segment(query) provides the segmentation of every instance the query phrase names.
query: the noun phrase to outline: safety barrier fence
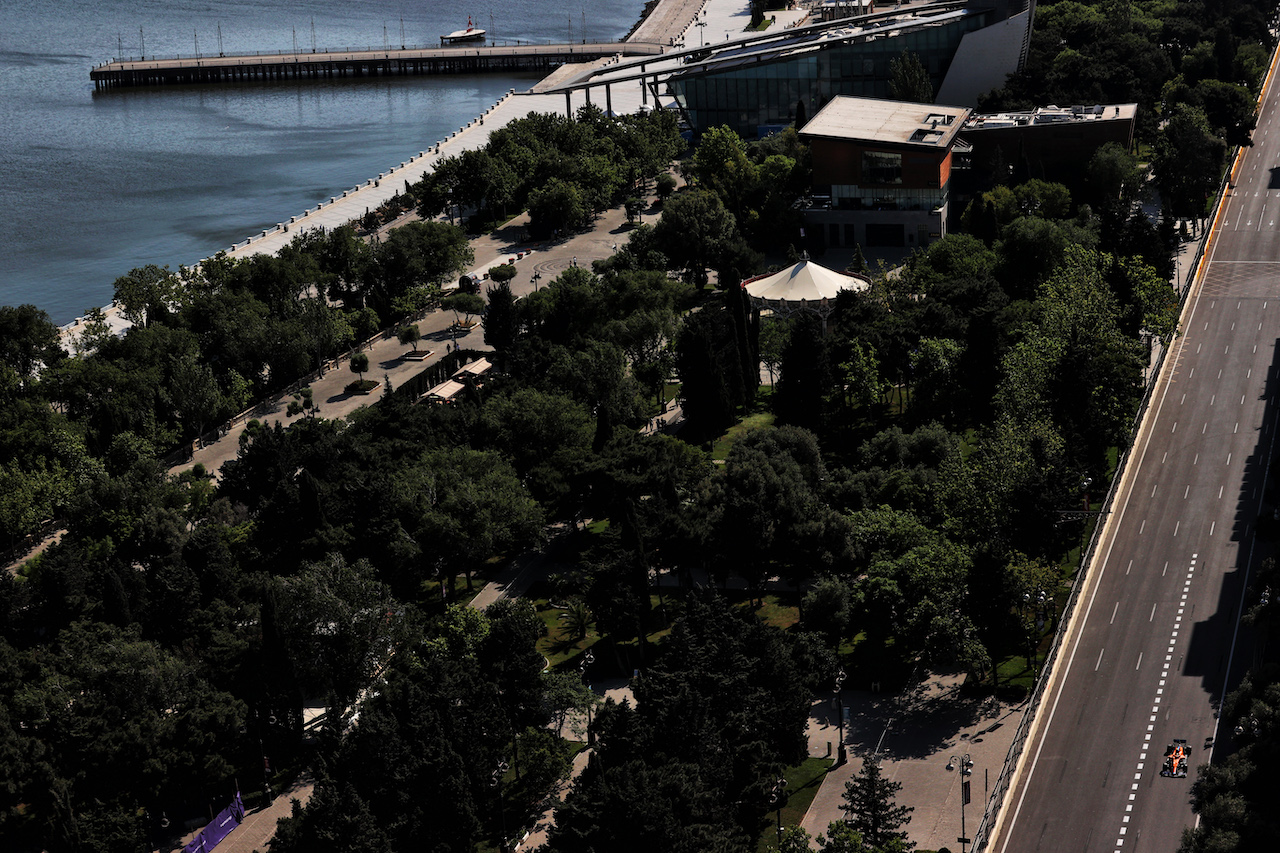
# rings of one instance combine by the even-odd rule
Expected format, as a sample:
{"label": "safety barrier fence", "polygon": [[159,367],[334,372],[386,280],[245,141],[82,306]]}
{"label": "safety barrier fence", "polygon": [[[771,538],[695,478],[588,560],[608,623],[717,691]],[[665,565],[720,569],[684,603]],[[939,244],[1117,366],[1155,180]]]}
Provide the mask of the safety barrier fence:
{"label": "safety barrier fence", "polygon": [[[985,850],[1010,788],[1021,755],[1031,731],[1049,680],[1046,675],[1052,672],[1070,629],[1071,617],[1080,595],[1099,542],[1106,527],[1105,523],[1095,523],[1087,548],[1082,552],[1079,568],[1075,576],[1051,646],[1040,668],[1040,672],[995,784],[972,842],[973,851]],[[1129,447],[1121,454],[1107,494],[1097,518],[1104,519],[1112,510],[1118,489],[1130,461],[1134,444],[1157,387],[1169,348],[1162,345],[1154,369],[1150,373],[1139,408],[1132,422]],[[1185,277],[1179,281],[1179,317],[1191,291],[1213,231],[1211,224],[1203,230],[1194,259]],[[1220,182],[1215,210],[1219,210],[1225,202],[1235,168],[1235,163]]]}

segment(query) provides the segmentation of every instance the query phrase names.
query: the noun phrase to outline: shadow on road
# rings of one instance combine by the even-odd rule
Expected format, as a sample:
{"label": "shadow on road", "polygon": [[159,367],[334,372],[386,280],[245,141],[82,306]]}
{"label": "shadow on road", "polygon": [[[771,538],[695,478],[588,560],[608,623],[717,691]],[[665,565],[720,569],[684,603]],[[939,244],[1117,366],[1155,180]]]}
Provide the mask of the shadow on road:
{"label": "shadow on road", "polygon": [[[1277,389],[1277,373],[1280,369],[1280,343],[1279,339],[1273,345],[1273,356],[1260,397],[1266,404],[1262,429],[1258,430],[1255,448],[1246,460],[1230,540],[1235,547],[1218,549],[1206,547],[1200,557],[1196,574],[1223,572],[1217,607],[1213,613],[1190,613],[1192,628],[1185,659],[1177,661],[1181,673],[1201,677],[1203,689],[1213,697],[1215,706],[1221,704],[1227,666],[1245,585],[1252,569],[1276,550],[1269,534],[1276,525],[1258,522],[1277,505],[1275,492],[1266,481],[1274,435],[1277,428],[1276,408],[1273,403]],[[1230,685],[1234,687],[1247,664],[1247,656],[1235,657]],[[1246,629],[1241,628],[1241,647],[1251,647]]]}

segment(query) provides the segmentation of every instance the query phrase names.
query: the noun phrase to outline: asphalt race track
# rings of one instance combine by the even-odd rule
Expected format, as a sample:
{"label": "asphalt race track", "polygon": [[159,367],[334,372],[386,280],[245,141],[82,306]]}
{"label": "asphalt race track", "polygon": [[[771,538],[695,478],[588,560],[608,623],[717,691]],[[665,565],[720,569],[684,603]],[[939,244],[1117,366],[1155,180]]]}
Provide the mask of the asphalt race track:
{"label": "asphalt race track", "polygon": [[[991,849],[1003,853],[1082,851],[1173,853],[1195,817],[1189,803],[1195,768],[1209,760],[1216,731],[1215,703],[1220,700],[1230,668],[1237,679],[1248,649],[1234,644],[1247,577],[1271,546],[1255,537],[1260,514],[1271,515],[1277,504],[1265,487],[1277,435],[1276,387],[1280,355],[1280,132],[1274,88],[1268,89],[1253,140],[1235,175],[1236,184],[1220,217],[1203,279],[1183,313],[1183,334],[1174,344],[1125,483],[1117,494],[1109,537],[1100,542],[1091,581],[1079,600],[1080,614],[1040,711],[1043,719],[1027,744],[1022,775],[1005,804],[1005,827]],[[1188,778],[1161,778],[1165,747],[1177,737],[1187,740],[1192,771]]]}

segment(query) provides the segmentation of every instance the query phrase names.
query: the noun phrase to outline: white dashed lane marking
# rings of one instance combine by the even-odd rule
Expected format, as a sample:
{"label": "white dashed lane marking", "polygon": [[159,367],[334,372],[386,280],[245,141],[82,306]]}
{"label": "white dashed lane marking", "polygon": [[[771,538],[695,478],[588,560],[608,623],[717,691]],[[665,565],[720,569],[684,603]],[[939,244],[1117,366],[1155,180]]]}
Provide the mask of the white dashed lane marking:
{"label": "white dashed lane marking", "polygon": [[[1123,846],[1136,795],[1145,767],[1153,731],[1158,718],[1164,690],[1172,663],[1185,606],[1179,605],[1172,626],[1166,654],[1151,707],[1151,712],[1135,769],[1134,780],[1116,840],[1115,853],[1124,853]],[[1186,573],[1181,600],[1185,603],[1194,573],[1199,553],[1193,553]],[[1134,671],[1140,670],[1143,657],[1140,652]],[[1155,618],[1156,607],[1154,603],[1149,621]],[[1100,666],[1102,659],[1101,652],[1095,670]]]}

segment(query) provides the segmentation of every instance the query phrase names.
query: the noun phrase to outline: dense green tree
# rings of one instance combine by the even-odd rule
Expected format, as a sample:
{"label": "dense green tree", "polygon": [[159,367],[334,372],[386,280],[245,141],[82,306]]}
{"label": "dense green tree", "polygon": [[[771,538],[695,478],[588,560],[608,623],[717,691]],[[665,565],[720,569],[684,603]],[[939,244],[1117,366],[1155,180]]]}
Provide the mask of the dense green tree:
{"label": "dense green tree", "polygon": [[294,675],[309,695],[333,696],[338,704],[338,714],[356,695],[385,663],[386,656],[403,639],[405,626],[388,588],[377,580],[371,566],[363,560],[349,565],[340,555],[334,554],[320,561],[305,564],[298,575],[281,580],[277,596],[276,619]]}
{"label": "dense green tree", "polygon": [[[480,678],[474,659],[452,659],[427,645],[402,649],[388,669],[385,686],[362,705],[359,724],[343,733],[329,765],[329,775],[318,783],[317,790],[332,785],[336,791],[352,790],[373,818],[366,821],[360,816],[364,809],[336,795],[315,799],[296,815],[279,848],[286,851],[300,849],[286,843],[302,843],[331,834],[338,845],[388,841],[384,849],[469,850],[487,833],[484,820],[491,812],[490,775],[503,757],[510,757],[510,729],[504,724],[495,684]],[[333,814],[354,805],[356,812],[345,817]]]}
{"label": "dense green tree", "polygon": [[767,321],[763,321],[760,326],[759,347],[761,363],[768,369],[770,377],[770,386],[774,385],[774,377],[781,365],[783,356],[791,330],[791,324],[775,318],[771,318]]}
{"label": "dense green tree", "polygon": [[1111,142],[1100,147],[1090,158],[1086,171],[1087,200],[1096,210],[1103,211],[1114,210],[1121,214],[1127,211],[1136,200],[1143,184],[1143,172],[1136,157],[1117,143]]}
{"label": "dense green tree", "polygon": [[1226,144],[1213,133],[1203,110],[1187,104],[1177,104],[1159,134],[1152,166],[1155,183],[1168,208],[1178,217],[1200,219],[1206,215],[1208,201],[1221,177],[1226,151]]}
{"label": "dense green tree", "polygon": [[772,574],[774,562],[793,548],[792,530],[814,512],[814,496],[796,462],[786,454],[774,454],[739,442],[731,451],[722,475],[712,480],[704,500],[708,514],[709,533],[713,537],[707,551],[714,556],[713,565],[720,573],[733,573],[746,578],[750,590],[758,591],[765,578]]}
{"label": "dense green tree", "polygon": [[487,305],[485,309],[483,322],[485,343],[492,347],[499,353],[505,353],[516,343],[521,331],[521,327],[515,296],[508,281],[500,281],[486,289]]}
{"label": "dense green tree", "polygon": [[935,100],[932,82],[918,54],[909,51],[901,54],[890,60],[889,97],[894,100],[930,104]]}
{"label": "dense green tree", "polygon": [[652,766],[638,759],[586,772],[557,812],[557,820],[549,835],[547,848],[554,853],[585,853],[605,849],[628,853],[648,853],[657,849],[681,853],[732,853],[742,849],[746,841],[740,831],[726,825],[727,806],[723,803],[705,769],[697,765],[676,762]]}
{"label": "dense green tree", "polygon": [[834,576],[822,576],[805,594],[803,604],[804,619],[806,629],[818,633],[832,646],[836,646],[845,636],[850,624],[852,590],[844,580]]}
{"label": "dense green tree", "polygon": [[14,545],[22,538],[38,531],[44,522],[58,517],[71,500],[75,492],[75,481],[59,463],[41,458],[29,460],[25,468],[16,460],[0,463],[0,529],[3,533],[2,541],[8,546]]}
{"label": "dense green tree", "polygon": [[369,369],[369,359],[367,353],[359,352],[352,355],[349,362],[349,368],[352,372],[357,374],[359,381],[363,382],[363,374]]}
{"label": "dense green tree", "polygon": [[736,238],[736,224],[733,216],[717,195],[706,191],[693,191],[676,195],[664,205],[662,217],[654,231],[656,245],[670,261],[685,272],[689,281],[699,286],[705,286],[708,280],[706,268],[717,266]]}
{"label": "dense green tree", "polygon": [[376,245],[374,259],[382,287],[376,307],[384,313],[406,304],[401,301],[418,293],[437,294],[444,283],[468,267],[474,260],[474,255],[462,229],[446,223],[432,222],[413,222],[389,232],[386,239]]}
{"label": "dense green tree", "polygon": [[199,361],[195,354],[189,353],[173,361],[169,371],[169,381],[165,389],[165,397],[172,403],[185,438],[197,437],[203,434],[207,425],[234,413],[208,365]]}
{"label": "dense green tree", "polygon": [[326,276],[327,290],[326,296],[334,300],[340,300],[346,309],[350,310],[362,307],[366,280],[373,257],[371,245],[360,237],[351,225],[343,225],[329,231],[324,236],[324,242],[316,248],[317,262],[322,273]]}
{"label": "dense green tree", "polygon": [[703,438],[714,436],[732,423],[736,411],[746,400],[746,380],[742,375],[732,323],[724,309],[705,308],[685,318],[676,339],[676,369],[681,381],[680,400],[687,423],[685,428],[691,435]]}
{"label": "dense green tree", "polygon": [[321,849],[338,853],[393,853],[392,847],[367,805],[350,783],[339,783],[324,779],[317,784],[305,810],[297,799],[293,799],[291,816],[280,818],[269,848],[275,853]]}
{"label": "dense green tree", "polygon": [[640,413],[639,388],[634,377],[627,372],[625,356],[621,348],[612,343],[590,340],[577,352],[560,349],[551,365],[548,377],[553,387],[564,388],[575,398],[587,404],[596,413],[596,431],[592,446],[598,453],[611,440],[615,425],[634,421]]}
{"label": "dense green tree", "polygon": [[1141,317],[1141,327],[1168,347],[1179,330],[1178,316],[1180,308],[1177,292],[1165,277],[1160,276],[1155,269],[1138,259],[1123,259],[1118,262],[1119,272],[1127,279],[1128,289],[1135,295],[1138,311]]}
{"label": "dense green tree", "polygon": [[[872,758],[865,762],[860,770],[846,786],[841,809],[846,812],[846,820],[852,828],[862,836],[863,843],[878,848],[896,839],[906,842],[906,832],[902,829],[909,821],[914,808],[895,805],[894,796],[901,790],[902,784],[884,778],[878,762]],[[910,850],[914,845],[906,843],[904,849]]]}
{"label": "dense green tree", "polygon": [[24,723],[31,774],[21,785],[28,812],[40,825],[46,848],[57,851],[87,849],[138,849],[122,846],[112,825],[113,813],[135,813],[139,805],[159,811],[199,792],[228,789],[235,767],[232,761],[240,741],[237,731],[244,718],[244,705],[195,676],[186,663],[139,636],[141,631],[81,622],[62,631],[43,653],[30,659],[22,685],[11,699],[11,720]]}
{"label": "dense green tree", "polygon": [[56,366],[66,355],[60,344],[58,328],[53,324],[45,312],[28,303],[17,307],[0,306],[0,363],[8,366],[24,385],[33,378],[38,368]]}
{"label": "dense green tree", "polygon": [[1054,221],[1024,215],[1003,228],[997,250],[1000,257],[997,275],[1005,291],[1013,298],[1027,298],[1034,294],[1037,287],[1057,270],[1074,247],[1097,248],[1097,235],[1091,229],[1082,227],[1072,222]]}
{"label": "dense green tree", "polygon": [[411,485],[418,514],[415,537],[427,559],[450,579],[459,570],[465,573],[469,586],[474,572],[495,556],[509,554],[534,542],[541,531],[542,515],[540,507],[533,501],[509,464],[495,453],[458,448],[428,450],[405,478]]}
{"label": "dense green tree", "polygon": [[1064,443],[1060,434],[1045,420],[1022,419],[1002,418],[981,433],[977,450],[963,463],[956,457],[947,461],[940,470],[937,499],[946,516],[949,534],[962,541],[987,544],[997,550],[1018,550],[1035,555],[1052,553],[1064,542],[1057,515],[1059,509],[1073,504],[1079,481],[1070,484]]}
{"label": "dense green tree", "polygon": [[[781,372],[774,399],[774,408],[781,421],[816,430],[822,429],[828,410],[828,395],[834,384],[835,370],[827,340],[823,337],[821,324],[817,317],[806,314],[795,319],[782,357]],[[860,382],[867,377],[865,373],[858,377]]]}
{"label": "dense green tree", "polygon": [[[537,641],[548,631],[532,604],[525,598],[505,598],[487,607],[484,614],[489,623],[488,631],[476,646],[476,662],[485,678],[498,686],[501,708],[513,732],[522,732],[528,726],[543,727],[550,721],[543,698],[544,684],[541,674],[547,662],[537,648]],[[512,756],[518,762],[520,757]]]}
{"label": "dense green tree", "polygon": [[441,308],[454,312],[455,322],[458,326],[469,326],[473,315],[483,314],[486,306],[485,299],[477,294],[467,293],[456,293],[444,298],[441,302]]}
{"label": "dense green tree", "polygon": [[114,300],[120,307],[122,315],[134,325],[146,326],[159,319],[167,316],[182,303],[185,293],[180,278],[166,267],[161,268],[153,264],[134,269],[114,282]]}
{"label": "dense green tree", "polygon": [[401,344],[409,346],[416,351],[418,342],[421,340],[421,334],[417,324],[407,324],[398,331],[397,337]]}
{"label": "dense green tree", "polygon": [[611,323],[607,328],[607,334],[626,354],[632,373],[640,384],[656,398],[662,396],[664,387],[674,368],[674,352],[671,345],[676,329],[676,314],[670,308],[658,307],[653,309],[636,311]]}
{"label": "dense green tree", "polygon": [[532,496],[552,510],[563,511],[578,476],[586,472],[594,429],[589,408],[561,393],[549,393],[530,388],[518,388],[495,394],[485,405],[474,429],[484,446],[503,453],[529,488]]}
{"label": "dense green tree", "polygon": [[1222,138],[1228,147],[1247,146],[1252,145],[1251,137],[1257,121],[1256,115],[1257,99],[1247,87],[1216,79],[1205,79],[1196,88],[1196,100],[1202,107],[1209,124]]}
{"label": "dense green tree", "polygon": [[1139,396],[1140,366],[1138,344],[1119,329],[1119,309],[1102,273],[1111,259],[1073,248],[1067,255],[1064,263],[1042,289],[1039,301],[1042,314],[1036,331],[1006,356],[1001,408],[1012,415],[1032,419],[1045,416],[1058,424],[1072,453],[1091,470],[1102,470],[1104,449],[1126,441]]}
{"label": "dense green tree", "polygon": [[737,218],[746,215],[748,199],[755,187],[758,177],[756,166],[748,159],[746,143],[737,133],[725,126],[708,129],[702,134],[688,170],[701,189],[712,192],[720,198],[726,208]]}
{"label": "dense green tree", "polygon": [[332,357],[352,343],[353,337],[353,330],[342,313],[333,309],[320,299],[303,299],[299,307],[298,326],[304,338],[309,341],[317,372],[323,373],[323,365],[325,360]]}
{"label": "dense green tree", "polygon": [[543,676],[543,693],[545,709],[555,727],[556,737],[563,736],[566,723],[571,725],[570,736],[580,741],[586,741],[587,712],[596,708],[601,699],[588,687],[579,671],[565,669],[544,671]]}
{"label": "dense green tree", "polygon": [[934,413],[944,418],[951,414],[952,404],[964,351],[962,343],[946,338],[922,338],[917,348],[912,353],[910,362],[913,380],[913,405],[928,413]]}
{"label": "dense green tree", "polygon": [[589,225],[593,212],[580,186],[557,178],[552,178],[544,185],[530,192],[528,201],[531,231],[538,236],[548,237],[558,234],[566,235],[585,229]]}

